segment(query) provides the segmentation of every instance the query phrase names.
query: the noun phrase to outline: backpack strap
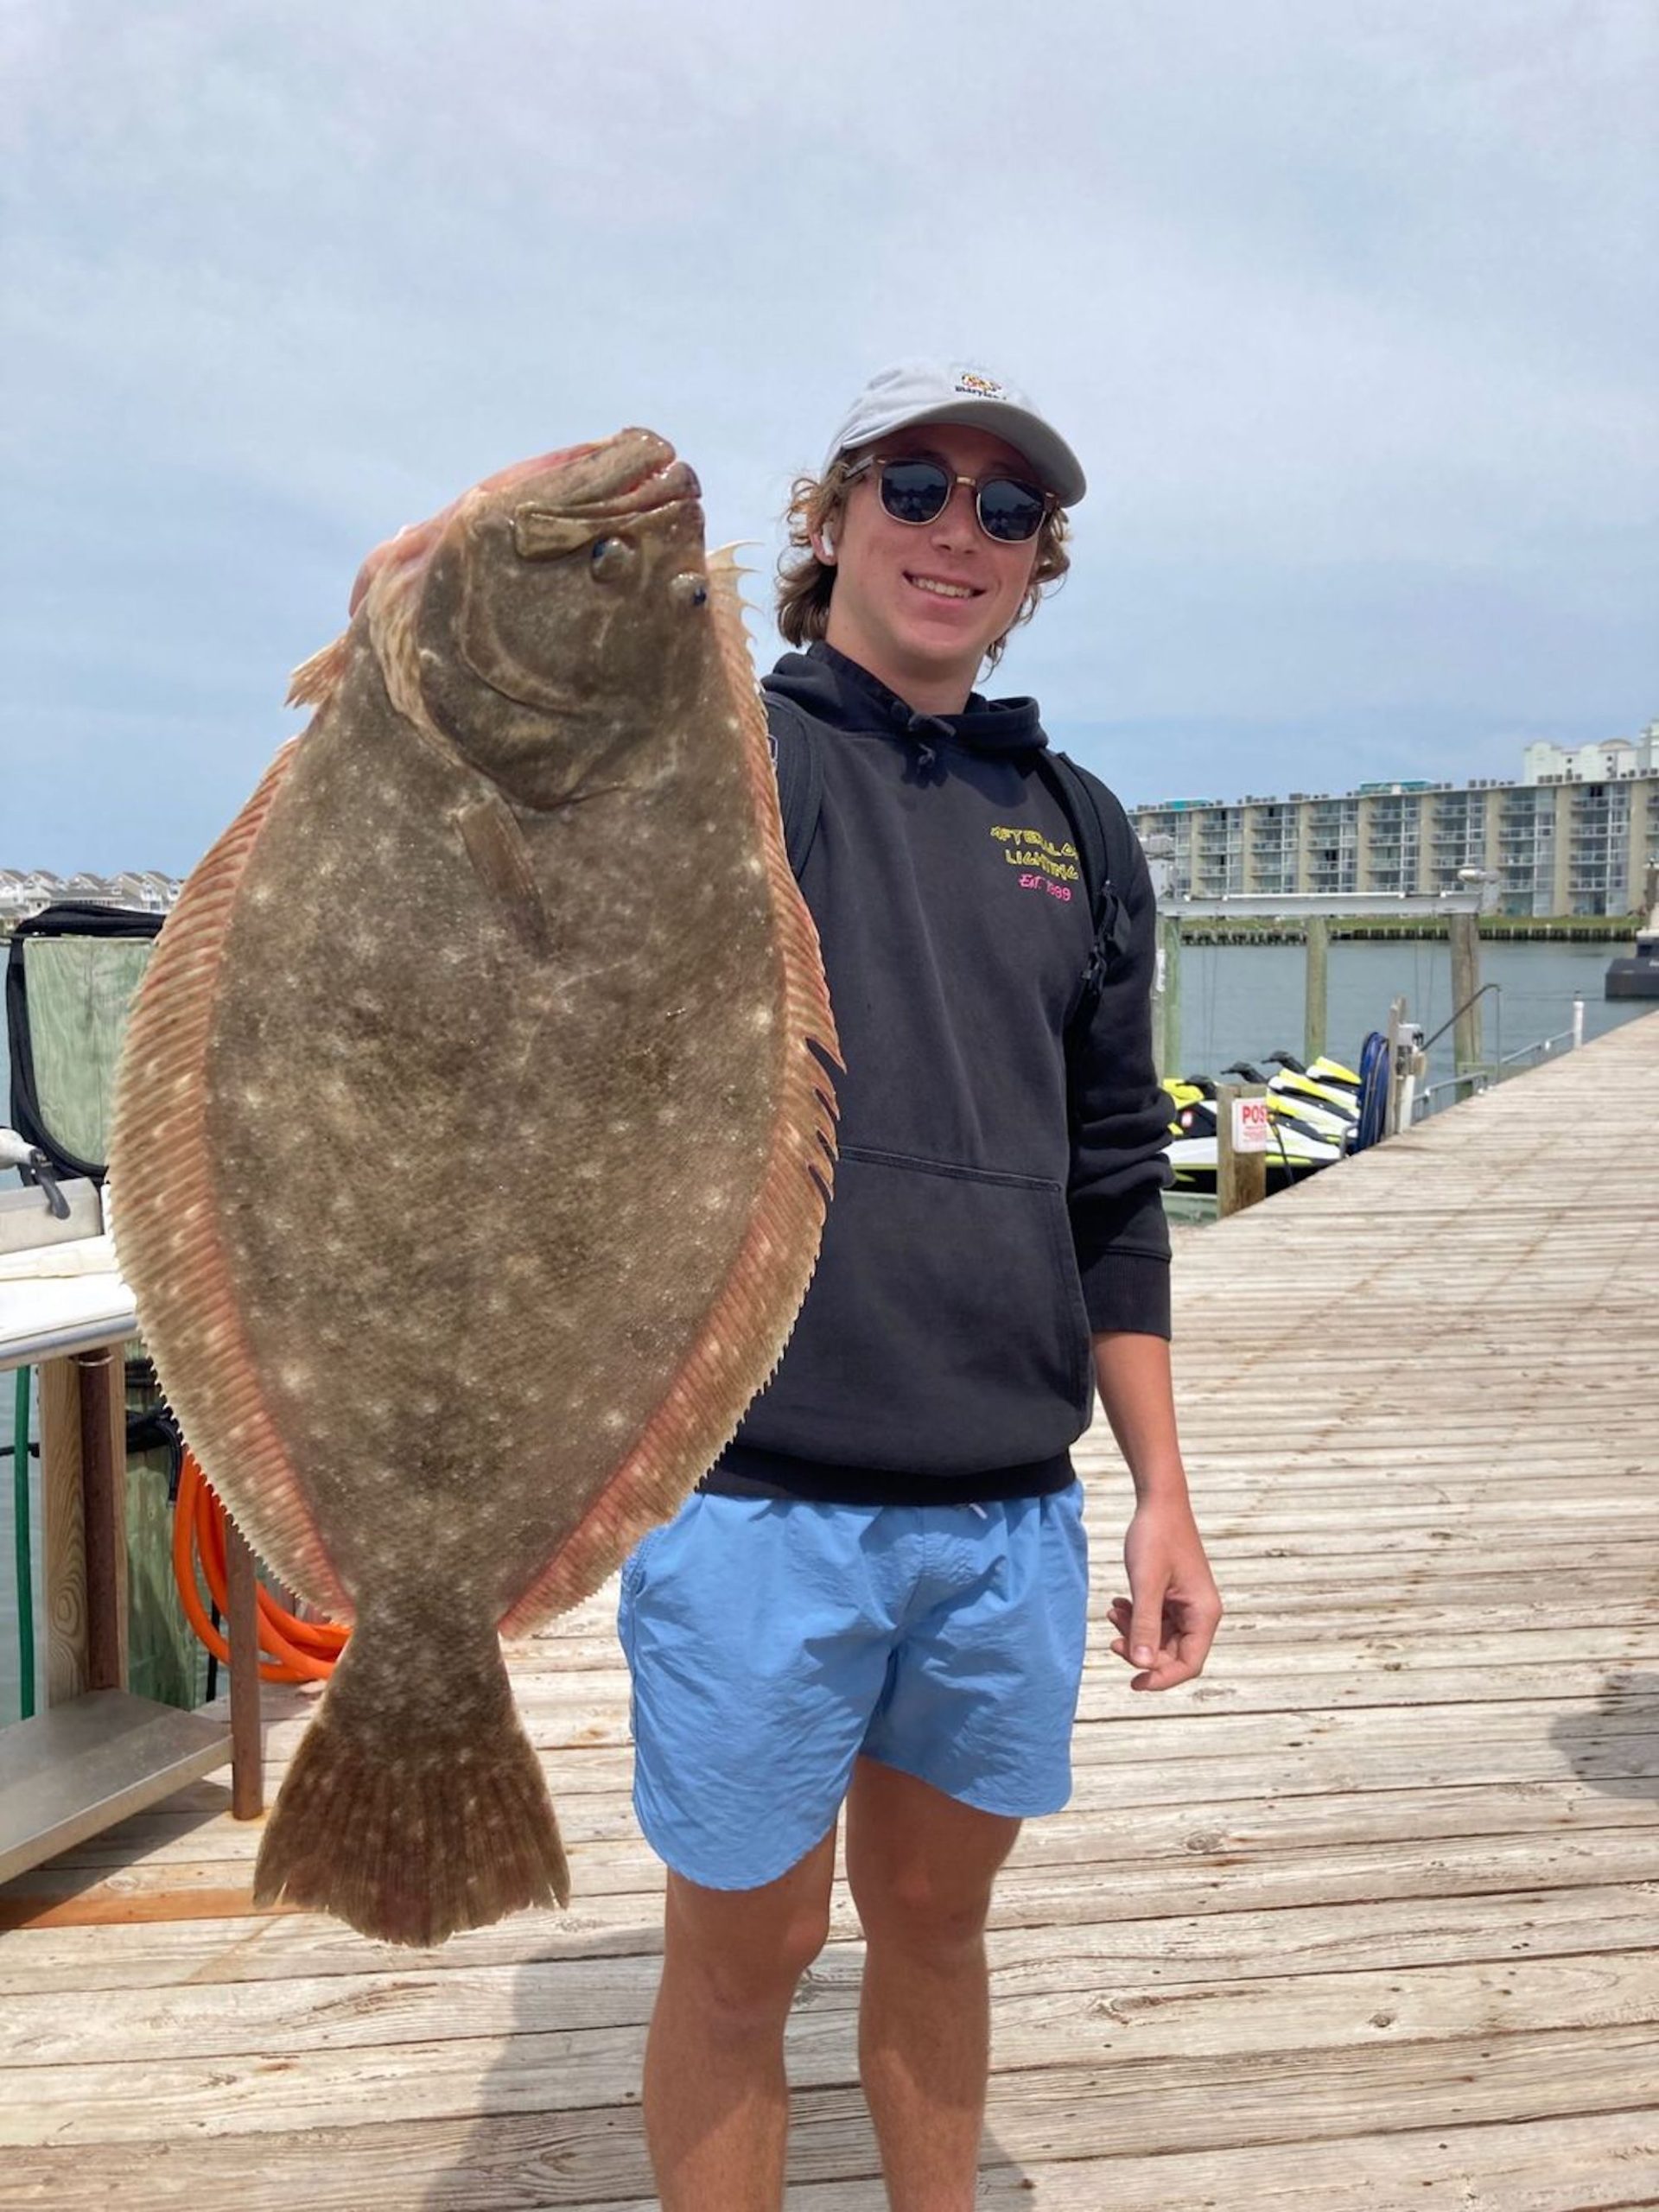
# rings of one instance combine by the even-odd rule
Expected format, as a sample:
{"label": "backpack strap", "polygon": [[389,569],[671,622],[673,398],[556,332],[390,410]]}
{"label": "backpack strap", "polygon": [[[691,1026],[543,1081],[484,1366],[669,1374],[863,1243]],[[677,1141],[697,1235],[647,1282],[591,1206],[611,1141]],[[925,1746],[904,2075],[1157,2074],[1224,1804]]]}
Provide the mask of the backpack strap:
{"label": "backpack strap", "polygon": [[[1037,771],[1067,817],[1078,849],[1080,872],[1090,911],[1095,944],[1071,1020],[1074,1026],[1087,1027],[1107,981],[1128,951],[1131,934],[1126,893],[1134,869],[1135,838],[1126,811],[1109,787],[1064,753],[1046,747],[1034,755]],[[768,717],[770,747],[778,782],[779,806],[788,861],[798,881],[816,836],[822,808],[823,763],[818,733],[796,703],[769,689],[764,679],[760,687]]]}
{"label": "backpack strap", "polygon": [[1134,868],[1135,836],[1122,804],[1105,785],[1060,752],[1046,748],[1034,755],[1037,770],[1068,817],[1078,848],[1080,870],[1090,907],[1095,944],[1071,1023],[1085,1028],[1113,972],[1128,953],[1131,933],[1126,895]]}
{"label": "backpack strap", "polygon": [[793,702],[768,690],[763,679],[761,691],[768,718],[770,747],[778,782],[779,807],[787,855],[791,870],[798,881],[817,833],[823,797],[823,761],[817,735],[810,721]]}

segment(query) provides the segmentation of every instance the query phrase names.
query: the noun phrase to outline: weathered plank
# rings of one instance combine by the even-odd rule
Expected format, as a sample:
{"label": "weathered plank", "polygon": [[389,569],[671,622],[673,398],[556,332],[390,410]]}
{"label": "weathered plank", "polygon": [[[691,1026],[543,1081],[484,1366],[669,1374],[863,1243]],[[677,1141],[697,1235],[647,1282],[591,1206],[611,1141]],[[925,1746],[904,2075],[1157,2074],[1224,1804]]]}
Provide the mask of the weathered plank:
{"label": "weathered plank", "polygon": [[[1109,2066],[997,2070],[992,2079],[986,2132],[992,2163],[1081,2159],[1261,2146],[1336,2145],[1387,2129],[1485,2126],[1588,2114],[1626,2115],[1651,2129],[1652,2031],[1644,2026],[1509,2035],[1437,2044],[1427,2056],[1412,2043],[1303,2058],[1280,2047],[1241,2059],[1116,2059]],[[301,2200],[314,2212],[359,2212],[365,2203],[443,2208],[443,2212],[535,2212],[652,2199],[638,2110],[632,2105],[393,2122],[347,2120],[301,2133],[167,2138],[159,2129],[144,2141],[12,2150],[6,2158],[7,2183],[19,2203],[117,2201],[167,2209],[214,2202],[217,2189],[245,2212],[283,2212]],[[877,2171],[874,2143],[859,2093],[839,2087],[798,2092],[791,2126],[791,2178],[806,2183],[863,2177],[868,2189]]]}
{"label": "weathered plank", "polygon": [[[355,1944],[373,1954],[372,1966],[348,1958],[324,1974],[298,1971],[291,1955],[280,1978],[267,1970],[227,2006],[219,1979],[143,1991],[104,1989],[96,2007],[66,2007],[55,1994],[13,1997],[0,2020],[0,2067],[117,2064],[141,2047],[150,2061],[419,2043],[645,2023],[654,1993],[661,1942],[655,1921],[631,1930],[631,1940],[568,1946],[550,1958],[514,1922],[502,1931],[505,1956],[490,1964],[465,1964],[448,1948],[414,1957],[391,1946]],[[1220,1983],[1271,1980],[1335,1967],[1349,1975],[1555,1957],[1595,1961],[1600,1955],[1653,1949],[1652,1892],[1634,1884],[1488,1897],[1476,1910],[1463,1898],[1116,1922],[1087,1928],[1023,1925],[994,1931],[988,1944],[995,2001],[1069,1992],[1091,2000],[1104,1987],[1131,2007],[1195,1985],[1200,1997]],[[855,2005],[863,1952],[858,1940],[842,1936],[828,1946],[809,1975],[802,2000],[823,2010]]]}
{"label": "weathered plank", "polygon": [[[162,2117],[172,2132],[192,2137],[245,2135],[330,2126],[354,2095],[370,2101],[380,2121],[606,2107],[633,2098],[643,2055],[650,1964],[606,1963],[620,1995],[601,2026],[542,2030],[516,2020],[510,2031],[413,2042],[327,2043],[274,2059],[269,2049],[203,2058],[189,2052],[115,2063],[0,2069],[0,2145],[35,2146],[149,2140]],[[1320,1973],[1154,1991],[1104,1988],[1007,1997],[997,2008],[996,2045],[1002,2069],[1058,2075],[1102,2063],[1249,2060],[1294,2007],[1297,2063],[1308,2068],[1318,2056],[1369,2052],[1384,2043],[1407,2048],[1425,2075],[1434,2070],[1441,2049],[1548,2031],[1648,2029],[1650,2050],[1659,2043],[1659,1958],[1618,1953],[1367,1973]],[[857,2078],[853,2001],[830,2003],[798,2003],[791,2027],[791,2077],[804,2087],[832,2087]],[[357,2003],[392,2017],[397,1983],[381,1979]]]}

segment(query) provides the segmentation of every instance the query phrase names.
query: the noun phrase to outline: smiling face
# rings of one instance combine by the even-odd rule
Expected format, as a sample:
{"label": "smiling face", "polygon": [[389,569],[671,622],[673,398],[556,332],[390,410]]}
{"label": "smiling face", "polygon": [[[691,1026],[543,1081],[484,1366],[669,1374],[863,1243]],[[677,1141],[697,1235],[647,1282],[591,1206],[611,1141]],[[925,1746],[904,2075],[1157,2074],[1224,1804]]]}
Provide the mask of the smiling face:
{"label": "smiling face", "polygon": [[[826,642],[861,664],[919,711],[944,714],[961,711],[988,646],[1013,625],[1029,587],[1039,540],[1007,544],[989,538],[978,526],[970,486],[957,484],[943,512],[925,526],[900,523],[886,514],[873,469],[851,485],[835,531],[836,582],[825,632]],[[1034,472],[1016,449],[983,429],[930,423],[885,435],[876,448],[886,459],[922,454],[942,461],[953,474],[981,479],[1001,472],[1034,481]]]}

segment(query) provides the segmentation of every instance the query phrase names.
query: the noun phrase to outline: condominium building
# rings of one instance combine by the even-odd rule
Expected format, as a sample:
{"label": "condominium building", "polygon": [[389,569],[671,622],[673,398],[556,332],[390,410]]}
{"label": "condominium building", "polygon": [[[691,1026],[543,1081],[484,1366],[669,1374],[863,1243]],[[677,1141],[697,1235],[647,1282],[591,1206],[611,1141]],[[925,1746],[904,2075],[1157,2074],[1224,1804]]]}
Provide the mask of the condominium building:
{"label": "condominium building", "polygon": [[[1497,911],[1515,916],[1623,915],[1645,910],[1649,871],[1659,864],[1659,759],[1592,779],[1548,766],[1522,783],[1478,779],[1461,787],[1422,782],[1365,784],[1350,794],[1167,801],[1132,810],[1141,837],[1165,840],[1171,896],[1209,899],[1237,894],[1410,893],[1433,895],[1466,885],[1473,870],[1495,883]],[[1659,741],[1656,724],[1642,741]]]}
{"label": "condominium building", "polygon": [[1529,785],[1571,778],[1589,783],[1615,779],[1634,773],[1659,772],[1659,721],[1653,721],[1637,739],[1613,739],[1596,741],[1573,750],[1541,741],[1527,746],[1523,754],[1522,780]]}

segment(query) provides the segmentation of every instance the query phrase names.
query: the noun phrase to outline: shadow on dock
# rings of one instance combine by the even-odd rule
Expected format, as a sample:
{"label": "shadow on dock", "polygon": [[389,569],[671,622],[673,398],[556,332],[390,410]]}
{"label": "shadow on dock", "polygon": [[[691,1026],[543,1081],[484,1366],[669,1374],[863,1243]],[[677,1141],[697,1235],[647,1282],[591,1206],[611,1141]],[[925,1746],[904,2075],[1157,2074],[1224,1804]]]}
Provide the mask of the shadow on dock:
{"label": "shadow on dock", "polygon": [[[617,1929],[553,1942],[545,1955],[518,1969],[512,2030],[478,2091],[481,2113],[457,2154],[417,2199],[423,2212],[502,2212],[510,2208],[587,2208],[588,2212],[647,2212],[657,2204],[645,2139],[639,2094],[646,2031],[660,1961],[660,1927],[638,1926],[619,1955]],[[787,2202],[791,2212],[871,2212],[885,2203],[875,2138],[858,2079],[856,1987],[862,1955],[841,1899],[830,1945],[804,1980],[791,2016],[785,2055],[792,2086]],[[1033,2184],[988,2128],[981,2151],[982,2194],[994,2183],[995,2202],[1031,2202]],[[602,2028],[574,2027],[597,2010],[607,2023]],[[570,1971],[582,1960],[598,1971]],[[562,2006],[562,1984],[575,2001]]]}
{"label": "shadow on dock", "polygon": [[1592,1711],[1565,1714],[1554,1724],[1549,1733],[1578,1777],[1590,1788],[1608,1796],[1659,1804],[1659,1674],[1628,1670],[1611,1675]]}

